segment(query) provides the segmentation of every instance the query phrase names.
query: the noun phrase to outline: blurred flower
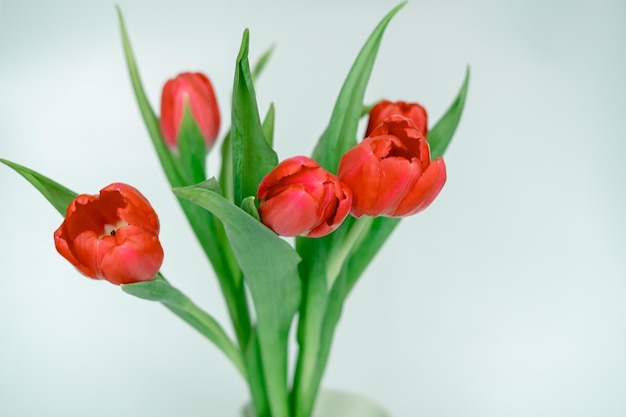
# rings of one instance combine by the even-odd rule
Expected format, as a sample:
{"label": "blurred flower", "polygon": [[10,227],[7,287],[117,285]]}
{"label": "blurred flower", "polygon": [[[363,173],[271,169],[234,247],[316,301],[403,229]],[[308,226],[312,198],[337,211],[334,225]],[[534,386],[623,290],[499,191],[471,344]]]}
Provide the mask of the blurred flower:
{"label": "blurred flower", "polygon": [[169,148],[176,148],[178,136],[184,114],[185,102],[188,102],[192,115],[204,138],[207,151],[211,148],[217,137],[220,125],[220,115],[217,102],[211,82],[203,73],[181,73],[175,78],[167,81],[163,88],[161,102],[161,112],[160,125],[163,136]]}
{"label": "blurred flower", "polygon": [[302,156],[297,156],[285,160],[276,166],[261,182],[258,188],[258,196],[260,203],[259,212],[262,222],[279,235],[286,236],[304,235],[308,237],[319,237],[329,234],[340,225],[349,213],[352,200],[352,192],[333,175],[321,167],[317,162],[310,158]]}
{"label": "blurred flower", "polygon": [[394,115],[400,115],[411,119],[424,136],[427,136],[428,127],[427,112],[419,103],[409,103],[402,101],[392,102],[385,100],[378,103],[370,110],[368,126],[367,127],[365,137],[368,137],[374,129],[388,117]]}
{"label": "blurred flower", "polygon": [[363,215],[397,217],[414,214],[426,208],[439,193],[446,181],[446,171],[443,159],[439,157],[431,163],[429,146],[424,136],[411,120],[402,116],[396,115],[386,119],[366,138],[343,155],[339,165],[338,176],[353,192],[353,202],[351,214],[357,218]]}
{"label": "blurred flower", "polygon": [[91,278],[104,279],[116,285],[152,280],[156,275],[163,261],[164,253],[158,238],[159,222],[157,215],[145,197],[134,187],[120,183],[114,183],[101,190],[99,196],[83,194],[76,197],[67,208],[66,218],[54,234],[56,250],[85,275]]}

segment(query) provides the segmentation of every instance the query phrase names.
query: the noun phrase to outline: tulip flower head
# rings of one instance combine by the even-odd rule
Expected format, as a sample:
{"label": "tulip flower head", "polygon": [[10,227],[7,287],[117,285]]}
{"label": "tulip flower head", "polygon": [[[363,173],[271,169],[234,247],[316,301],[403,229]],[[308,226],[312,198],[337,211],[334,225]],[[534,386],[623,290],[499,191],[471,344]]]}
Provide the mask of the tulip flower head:
{"label": "tulip flower head", "polygon": [[122,183],[114,183],[102,189],[99,195],[80,194],[69,205],[66,212],[66,218],[54,234],[56,250],[86,276],[96,279],[103,279],[117,285],[152,280],[156,275],[163,261],[164,253],[158,238],[159,222],[157,215],[145,197],[133,187]]}
{"label": "tulip flower head", "polygon": [[429,146],[424,136],[411,119],[396,115],[386,119],[366,138],[343,155],[338,168],[338,178],[352,190],[353,198],[351,214],[357,218],[364,215],[375,216],[399,217],[414,214],[428,207],[439,193],[446,181],[446,171],[443,159],[439,158],[431,162]]}
{"label": "tulip flower head", "polygon": [[393,115],[400,115],[411,119],[424,136],[427,136],[428,126],[428,119],[426,110],[419,103],[409,103],[402,101],[392,102],[384,100],[375,105],[370,111],[369,116],[369,120],[365,136],[368,137],[374,129],[380,125],[385,119]]}
{"label": "tulip flower head", "polygon": [[186,104],[190,107],[191,113],[204,138],[207,151],[211,148],[217,137],[220,125],[220,115],[216,97],[211,82],[204,74],[187,72],[167,81],[162,90],[160,126],[164,138],[170,149],[176,149],[178,136],[184,114]]}
{"label": "tulip flower head", "polygon": [[328,234],[335,230],[343,221],[349,213],[352,201],[352,192],[334,176],[323,168],[313,159],[302,156],[296,156],[283,161],[264,177],[258,188],[258,197],[260,202],[259,213],[262,222],[276,233],[283,236],[294,236],[301,235],[309,237],[320,237]]}

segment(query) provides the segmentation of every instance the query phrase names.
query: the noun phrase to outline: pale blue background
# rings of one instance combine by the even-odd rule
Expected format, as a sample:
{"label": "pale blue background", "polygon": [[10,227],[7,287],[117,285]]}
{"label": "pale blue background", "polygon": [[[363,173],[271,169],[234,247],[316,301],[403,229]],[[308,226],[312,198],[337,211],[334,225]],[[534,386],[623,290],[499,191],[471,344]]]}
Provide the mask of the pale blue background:
{"label": "pale blue background", "polygon": [[[434,122],[445,110],[461,83],[466,63],[472,66],[472,78],[465,116],[446,158],[449,180],[439,199],[424,213],[404,221],[357,287],[346,307],[324,385],[362,393],[386,405],[394,417],[626,416],[625,153],[624,116],[626,109],[626,5],[625,1],[458,1],[411,1],[389,25],[367,94],[368,102],[381,98],[418,100],[427,106]],[[248,394],[236,372],[215,349],[161,306],[132,298],[110,284],[84,279],[53,250],[52,233],[62,220],[23,179],[1,166],[0,261],[0,416],[132,417],[143,416],[234,417]],[[143,190],[162,217],[162,241],[167,253],[163,270],[172,281],[223,321],[226,313],[211,272],[167,189],[134,101],[125,66],[112,1],[62,0],[57,1],[5,0],[0,3],[0,156],[37,169],[75,190],[93,193],[112,181],[125,181]],[[326,123],[343,78],[367,35],[396,1],[157,1],[121,0],[147,92],[155,105],[164,80],[183,70],[205,70],[214,81],[222,110],[227,113],[234,61],[244,27],[251,28],[251,58],[275,42],[278,47],[256,91],[263,113],[271,100],[277,105],[276,144],[281,158],[309,152]]]}

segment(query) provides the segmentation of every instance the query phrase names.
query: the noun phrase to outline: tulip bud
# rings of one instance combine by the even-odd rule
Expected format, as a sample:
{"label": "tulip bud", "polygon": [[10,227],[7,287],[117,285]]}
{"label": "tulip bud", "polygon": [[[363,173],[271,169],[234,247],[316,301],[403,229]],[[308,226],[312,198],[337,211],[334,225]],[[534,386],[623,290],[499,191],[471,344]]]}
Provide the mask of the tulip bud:
{"label": "tulip bud", "polygon": [[168,80],[162,90],[160,126],[163,136],[167,144],[171,149],[175,149],[177,145],[178,135],[183,119],[186,103],[190,107],[191,113],[205,140],[207,151],[211,148],[217,137],[220,125],[220,116],[217,102],[211,82],[203,73],[181,73],[176,78]]}
{"label": "tulip bud", "polygon": [[259,186],[257,194],[260,202],[259,213],[262,222],[276,233],[283,236],[294,236],[301,235],[309,237],[319,237],[329,234],[337,228],[347,216],[350,210],[352,199],[352,192],[333,175],[321,167],[317,162],[310,158],[302,156],[296,156],[283,161],[264,177]]}
{"label": "tulip bud", "polygon": [[159,222],[157,215],[145,197],[133,187],[122,183],[114,183],[102,189],[99,195],[80,194],[69,205],[66,212],[66,218],[54,234],[56,250],[86,276],[96,279],[103,279],[117,285],[152,280],[156,275],[163,261],[164,253],[158,238]]}
{"label": "tulip bud", "polygon": [[427,112],[419,103],[408,103],[403,101],[393,102],[385,100],[378,103],[370,110],[368,126],[367,127],[365,137],[370,136],[371,132],[387,118],[393,115],[400,115],[411,119],[424,136],[427,136],[428,126]]}
{"label": "tulip bud", "polygon": [[446,171],[443,159],[439,158],[431,162],[429,146],[424,136],[411,120],[402,116],[396,115],[386,119],[366,138],[343,155],[338,168],[338,178],[352,190],[353,198],[351,214],[357,218],[363,215],[397,217],[411,215],[423,210],[432,202],[439,193],[446,181]]}

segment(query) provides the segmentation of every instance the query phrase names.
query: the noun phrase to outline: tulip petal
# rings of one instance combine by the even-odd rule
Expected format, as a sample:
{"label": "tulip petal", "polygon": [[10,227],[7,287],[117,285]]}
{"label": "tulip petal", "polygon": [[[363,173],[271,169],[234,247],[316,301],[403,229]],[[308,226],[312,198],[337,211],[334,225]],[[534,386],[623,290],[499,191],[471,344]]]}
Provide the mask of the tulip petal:
{"label": "tulip petal", "polygon": [[309,193],[307,193],[302,185],[295,184],[290,187],[288,192],[284,192],[267,201],[259,207],[259,214],[263,223],[276,233],[282,236],[296,236],[308,232],[319,222],[318,203]]}
{"label": "tulip petal", "polygon": [[[365,214],[369,213],[372,206],[377,202],[380,186],[380,172],[379,157],[375,154],[385,154],[390,147],[389,143],[382,141],[378,144],[370,138],[368,138],[344,154],[340,162],[338,173],[339,180],[345,184],[351,189],[353,198],[351,214],[358,218]],[[387,150],[383,149],[387,146]]]}
{"label": "tulip petal", "polygon": [[98,266],[102,276],[112,283],[117,285],[150,280],[155,277],[163,261],[163,250],[157,237],[152,233],[147,232],[137,227],[127,226],[119,229],[115,236],[107,236],[101,239],[98,251]]}
{"label": "tulip petal", "polygon": [[395,211],[392,215],[397,217],[415,214],[427,208],[435,199],[443,187],[446,181],[446,170],[444,162],[442,158],[437,158],[419,178],[410,191],[400,203]]}

